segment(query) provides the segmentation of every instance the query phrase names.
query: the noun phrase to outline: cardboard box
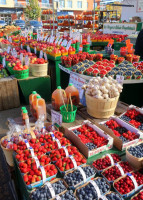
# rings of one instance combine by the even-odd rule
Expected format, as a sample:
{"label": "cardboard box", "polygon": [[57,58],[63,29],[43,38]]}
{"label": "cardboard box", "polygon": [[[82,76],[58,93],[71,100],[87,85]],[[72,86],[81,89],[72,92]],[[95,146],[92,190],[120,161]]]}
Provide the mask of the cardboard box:
{"label": "cardboard box", "polygon": [[[65,128],[65,132],[64,133],[67,138],[78,148],[83,155],[88,158],[97,154],[101,152],[106,151],[112,148],[113,146],[113,138],[106,134],[105,134],[103,130],[102,130],[98,127],[90,122],[91,121],[85,120],[87,121],[84,121],[82,125],[77,126],[69,128],[70,129]],[[108,140],[108,144],[93,150],[88,150],[87,146],[84,144],[82,142],[79,137],[75,135],[72,131],[73,130],[74,130],[82,126],[83,124],[87,124],[88,126],[92,128],[101,136],[107,139]]]}
{"label": "cardboard box", "polygon": [[[109,119],[109,120],[99,123],[100,127],[108,134],[114,139],[114,147],[115,145],[117,149],[118,147],[118,149],[123,151],[124,150],[128,147],[134,144],[138,143],[138,142],[143,140],[143,133],[141,132],[137,129],[133,127],[117,117],[114,117],[114,116]],[[120,137],[115,136],[113,131],[105,125],[106,122],[110,120],[112,120],[112,119],[116,121],[119,124],[132,132],[133,132],[139,136],[139,138],[128,142],[127,143],[123,143],[121,139],[118,138]]]}

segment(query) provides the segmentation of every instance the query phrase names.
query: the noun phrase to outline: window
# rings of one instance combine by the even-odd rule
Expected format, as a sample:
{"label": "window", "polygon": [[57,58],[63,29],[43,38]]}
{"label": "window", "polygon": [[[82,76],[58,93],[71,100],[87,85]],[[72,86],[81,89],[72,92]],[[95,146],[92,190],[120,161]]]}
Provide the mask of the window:
{"label": "window", "polygon": [[77,1],[77,8],[82,8],[82,1]]}
{"label": "window", "polygon": [[0,0],[0,4],[5,5],[6,5],[6,0]]}
{"label": "window", "polygon": [[97,3],[94,3],[93,6],[93,8],[96,8],[97,7]]}
{"label": "window", "polygon": [[87,8],[88,10],[88,5],[89,5],[87,1]]}
{"label": "window", "polygon": [[42,3],[49,4],[49,0],[42,0]]}
{"label": "window", "polygon": [[72,8],[72,1],[70,0],[67,1],[67,6],[68,8]]}
{"label": "window", "polygon": [[59,2],[60,8],[64,8],[65,6],[65,0],[60,0]]}

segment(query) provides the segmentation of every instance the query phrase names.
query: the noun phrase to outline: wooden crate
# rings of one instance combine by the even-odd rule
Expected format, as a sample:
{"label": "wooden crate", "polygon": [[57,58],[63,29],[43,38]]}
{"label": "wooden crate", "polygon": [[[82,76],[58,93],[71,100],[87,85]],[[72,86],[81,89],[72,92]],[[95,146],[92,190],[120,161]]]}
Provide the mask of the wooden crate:
{"label": "wooden crate", "polygon": [[4,78],[0,79],[0,110],[5,110],[13,108],[18,107],[20,106],[19,93],[18,88],[17,79],[10,77],[6,78]]}

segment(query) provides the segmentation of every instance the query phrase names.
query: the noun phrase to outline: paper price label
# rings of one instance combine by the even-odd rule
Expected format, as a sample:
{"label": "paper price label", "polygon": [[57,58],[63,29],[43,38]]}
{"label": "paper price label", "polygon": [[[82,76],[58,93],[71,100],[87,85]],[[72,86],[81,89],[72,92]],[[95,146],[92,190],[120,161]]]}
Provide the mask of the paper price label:
{"label": "paper price label", "polygon": [[35,156],[34,151],[35,150],[31,147],[29,147],[29,149],[31,153],[32,157],[34,157]]}
{"label": "paper price label", "polygon": [[71,45],[72,41],[73,40],[70,40],[67,45],[66,49],[68,50]]}
{"label": "paper price label", "polygon": [[116,75],[116,79],[118,83],[123,84],[124,80],[124,76]]}
{"label": "paper price label", "polygon": [[132,174],[128,173],[127,174],[131,179],[132,180],[135,187],[135,192],[138,188],[138,184],[136,180]]}
{"label": "paper price label", "polygon": [[51,110],[51,114],[52,124],[54,125],[56,123],[61,126],[62,124],[62,115],[59,113],[53,110]]}
{"label": "paper price label", "polygon": [[40,169],[42,174],[43,183],[47,182],[46,181],[46,175],[45,170],[43,166],[39,166]]}
{"label": "paper price label", "polygon": [[57,142],[58,146],[58,148],[61,148],[61,144],[59,140],[59,139],[56,138],[55,141]]}
{"label": "paper price label", "polygon": [[43,51],[41,49],[39,58],[43,58]]}
{"label": "paper price label", "polygon": [[117,166],[119,170],[120,171],[122,176],[125,174],[123,168],[118,164],[120,163],[115,163],[115,166]]}
{"label": "paper price label", "polygon": [[58,42],[58,45],[60,45],[62,41],[62,37]]}
{"label": "paper price label", "polygon": [[20,56],[20,60],[23,65],[23,53],[21,53]]}
{"label": "paper price label", "polygon": [[40,163],[38,158],[36,158],[38,157],[34,155],[33,158],[35,160],[37,168],[41,167],[40,166]]}
{"label": "paper price label", "polygon": [[2,64],[4,68],[6,65],[5,57],[3,57]]}
{"label": "paper price label", "polygon": [[57,44],[59,39],[58,37],[55,41],[55,44]]}
{"label": "paper price label", "polygon": [[48,132],[50,133],[53,140],[54,142],[55,140],[56,139],[54,134],[52,133],[54,132]]}
{"label": "paper price label", "polygon": [[29,58],[26,54],[25,59],[25,65],[29,65]]}
{"label": "paper price label", "polygon": [[47,60],[47,55],[44,51],[44,59]]}
{"label": "paper price label", "polygon": [[69,153],[66,147],[64,146],[61,147],[64,149],[66,156],[67,157],[69,157]]}
{"label": "paper price label", "polygon": [[67,37],[68,35],[68,34],[65,30],[64,32],[64,36]]}
{"label": "paper price label", "polygon": [[99,188],[95,181],[91,180],[92,181],[89,181],[94,187],[97,193],[98,199],[101,195],[101,193]]}
{"label": "paper price label", "polygon": [[47,41],[48,35],[46,35],[44,39],[44,41]]}
{"label": "paper price label", "polygon": [[37,50],[35,46],[34,49],[34,53],[37,54]]}
{"label": "paper price label", "polygon": [[31,47],[27,46],[27,51],[30,52],[31,52],[30,48]]}
{"label": "paper price label", "polygon": [[21,49],[23,49],[23,45],[21,43]]}
{"label": "paper price label", "polygon": [[69,156],[73,163],[75,169],[77,169],[77,164],[73,156],[71,155]]}
{"label": "paper price label", "polygon": [[111,162],[111,166],[115,165],[114,164],[114,161],[111,155],[110,154],[106,154],[106,156],[108,156]]}
{"label": "paper price label", "polygon": [[11,48],[12,47],[8,46],[7,51],[7,53],[9,53]]}
{"label": "paper price label", "polygon": [[79,170],[83,178],[83,182],[85,183],[87,178],[86,179],[86,175],[84,171],[81,167],[77,167],[77,170]]}
{"label": "paper price label", "polygon": [[57,200],[61,200],[61,197],[58,195],[56,195],[55,198]]}
{"label": "paper price label", "polygon": [[56,195],[55,194],[54,188],[53,188],[51,183],[49,182],[47,182],[44,184],[48,187],[52,197],[52,199],[55,198]]}

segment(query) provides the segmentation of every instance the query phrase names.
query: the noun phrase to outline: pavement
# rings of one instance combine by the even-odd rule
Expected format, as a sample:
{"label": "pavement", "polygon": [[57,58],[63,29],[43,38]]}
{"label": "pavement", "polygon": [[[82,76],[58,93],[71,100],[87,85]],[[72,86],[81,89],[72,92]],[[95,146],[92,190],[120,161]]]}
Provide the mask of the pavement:
{"label": "pavement", "polygon": [[[17,108],[7,110],[1,111],[0,112],[0,138],[6,135],[6,134],[9,129],[7,124],[7,120],[8,118],[12,118],[13,119],[21,116],[21,107]],[[28,110],[29,108],[29,106],[25,106],[27,107]]]}

